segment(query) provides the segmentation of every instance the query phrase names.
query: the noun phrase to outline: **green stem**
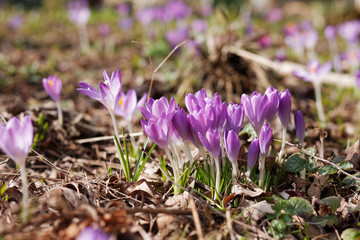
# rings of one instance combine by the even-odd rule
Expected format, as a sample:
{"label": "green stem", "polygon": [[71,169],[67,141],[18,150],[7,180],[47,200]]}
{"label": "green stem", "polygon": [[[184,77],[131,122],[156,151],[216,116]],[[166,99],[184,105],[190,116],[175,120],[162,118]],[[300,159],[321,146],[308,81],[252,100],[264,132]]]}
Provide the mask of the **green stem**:
{"label": "green stem", "polygon": [[78,29],[80,44],[81,51],[84,53],[88,51],[90,48],[89,42],[88,35],[86,27],[86,25],[82,26],[79,26]]}
{"label": "green stem", "polygon": [[[121,147],[121,144],[119,140],[119,134],[117,125],[114,113],[110,111],[109,111],[112,121],[114,129],[116,140],[118,141],[119,145],[119,146],[118,148],[116,142],[115,142],[115,146],[118,151],[119,159],[121,166],[123,171],[125,171],[124,165],[120,158],[121,158],[122,153],[123,151]],[[115,141],[115,139],[113,140]]]}
{"label": "green stem", "polygon": [[25,222],[26,222],[28,216],[29,208],[29,194],[27,181],[27,177],[26,173],[25,164],[19,164],[20,171],[21,175],[22,184],[23,198],[23,204],[22,221]]}

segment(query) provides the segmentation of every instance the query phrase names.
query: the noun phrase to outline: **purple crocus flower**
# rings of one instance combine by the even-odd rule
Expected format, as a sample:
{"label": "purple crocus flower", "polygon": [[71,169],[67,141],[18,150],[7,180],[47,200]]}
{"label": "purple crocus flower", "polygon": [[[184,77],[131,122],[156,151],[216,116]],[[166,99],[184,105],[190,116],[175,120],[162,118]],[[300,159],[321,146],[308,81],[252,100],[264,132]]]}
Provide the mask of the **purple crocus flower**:
{"label": "purple crocus flower", "polygon": [[244,116],[244,109],[242,104],[239,105],[232,102],[228,105],[227,110],[227,126],[228,130],[233,130],[238,134],[241,130],[243,122]]}
{"label": "purple crocus flower", "polygon": [[271,143],[272,137],[272,132],[270,126],[269,127],[268,123],[265,123],[263,127],[261,129],[259,137],[259,141],[260,153],[262,156],[266,156],[269,150],[269,147]]}
{"label": "purple crocus flower", "polygon": [[234,130],[230,130],[230,131],[225,130],[224,135],[224,140],[226,152],[229,159],[232,163],[233,164],[237,164],[237,160],[239,153],[240,147],[240,143],[239,138],[237,134]]}
{"label": "purple crocus flower", "polygon": [[62,88],[62,83],[59,77],[55,76],[49,76],[48,78],[44,78],[42,81],[43,86],[45,90],[48,94],[55,102],[59,102]]}
{"label": "purple crocus flower", "polygon": [[203,4],[201,4],[199,12],[201,16],[205,17],[210,16],[213,12],[213,8],[211,4],[212,3],[206,2],[200,2]]}
{"label": "purple crocus flower", "polygon": [[276,52],[276,59],[281,62],[285,60],[286,58],[286,52],[285,50],[281,48],[282,49],[278,49]]}
{"label": "purple crocus flower", "polygon": [[167,14],[169,15],[170,19],[182,19],[190,15],[191,15],[192,10],[191,7],[184,3],[183,1],[179,0],[174,0],[167,3],[163,11]]}
{"label": "purple crocus flower", "polygon": [[79,82],[79,86],[81,87],[76,90],[82,93],[89,97],[94,99],[100,102],[113,114],[116,104],[118,103],[121,91],[122,83],[120,69],[112,73],[111,79],[105,69],[104,71],[104,82],[99,82],[99,90],[97,90],[93,87],[87,83],[83,82]]}
{"label": "purple crocus flower", "polygon": [[101,23],[98,27],[98,30],[101,35],[105,37],[109,35],[110,33],[110,28],[108,24],[104,23],[102,25]]}
{"label": "purple crocus flower", "polygon": [[75,25],[80,26],[85,26],[87,23],[90,17],[91,12],[90,11],[89,7],[88,2],[87,0],[73,0],[69,2],[67,6],[68,12],[68,16],[71,22],[72,21]]}
{"label": "purple crocus flower", "polygon": [[303,35],[299,32],[297,31],[289,35],[285,38],[285,42],[287,46],[294,50],[295,53],[299,56],[303,56],[304,50],[304,42]]}
{"label": "purple crocus flower", "polygon": [[166,37],[165,35],[167,42],[171,45],[169,46],[174,47],[184,41],[188,39],[189,37],[189,30],[187,27],[184,27],[173,30],[169,30],[166,34]]}
{"label": "purple crocus flower", "polygon": [[220,153],[220,136],[218,130],[210,128],[211,129],[208,129],[204,138],[202,134],[198,133],[198,136],[201,142],[204,146],[209,152],[212,157],[216,159],[219,157]]}
{"label": "purple crocus flower", "polygon": [[155,143],[165,150],[168,149],[169,133],[169,123],[166,119],[162,118],[158,119],[153,119],[149,121],[143,120],[141,120],[141,124],[144,131],[147,136]]}
{"label": "purple crocus flower", "polygon": [[266,121],[270,123],[271,122],[272,122],[276,115],[278,109],[279,103],[279,98],[278,94],[279,94],[277,89],[276,89],[272,86],[270,86],[265,92],[266,97],[267,95],[268,101],[268,112],[266,117]]}
{"label": "purple crocus flower", "polygon": [[266,20],[268,20],[270,22],[277,22],[281,20],[283,16],[283,12],[281,8],[275,8],[271,10],[266,14]]}
{"label": "purple crocus flower", "polygon": [[360,70],[357,70],[356,75],[355,73],[357,87],[360,89]]}
{"label": "purple crocus flower", "polygon": [[11,118],[8,122],[6,126],[0,124],[0,146],[4,153],[6,154],[18,164],[25,167],[25,161],[28,155],[28,153],[31,148],[33,141],[33,126],[30,118],[27,114],[22,122],[16,117]]}
{"label": "purple crocus flower", "polygon": [[179,109],[175,110],[172,120],[173,127],[174,127],[181,137],[185,140],[186,140],[192,137],[191,135],[192,135],[191,133],[189,120],[186,113],[184,109],[180,108],[182,109]]}
{"label": "purple crocus flower", "polygon": [[345,22],[339,25],[337,30],[338,30],[339,35],[347,42],[352,44],[357,42],[358,40],[358,36],[360,32],[360,25],[359,21],[355,20],[353,20],[351,21]]}
{"label": "purple crocus flower", "polygon": [[326,38],[330,41],[333,41],[336,37],[337,31],[336,33],[336,28],[333,26],[330,25],[326,27],[324,31],[324,34]]}
{"label": "purple crocus flower", "polygon": [[269,34],[265,35],[261,37],[258,39],[258,43],[259,47],[263,49],[269,47],[272,43],[270,36],[268,35]]}
{"label": "purple crocus flower", "polygon": [[133,22],[132,18],[128,17],[123,19],[122,19],[118,21],[118,27],[123,30],[130,30],[133,26]]}
{"label": "purple crocus flower", "polygon": [[136,13],[136,17],[139,22],[144,26],[148,26],[155,18],[155,16],[153,8],[144,8]]}
{"label": "purple crocus flower", "polygon": [[203,87],[203,89],[199,91],[194,94],[187,93],[185,97],[185,105],[190,113],[197,112],[204,108],[205,108],[206,104],[207,103],[205,99],[208,97],[205,89]]}
{"label": "purple crocus flower", "polygon": [[81,230],[81,231],[77,237],[76,240],[109,240],[111,236],[103,231],[100,227],[89,226]]}
{"label": "purple crocus flower", "polygon": [[328,62],[323,65],[321,65],[318,61],[314,60],[307,62],[307,71],[301,70],[299,70],[293,71],[293,75],[294,75],[306,81],[312,82],[319,81],[323,78],[323,76],[329,72],[331,71],[332,65],[331,61]]}
{"label": "purple crocus flower", "polygon": [[302,33],[302,37],[304,44],[307,50],[308,49],[314,49],[317,43],[319,38],[318,33],[316,30],[311,28],[312,29],[307,30]]}
{"label": "purple crocus flower", "polygon": [[295,110],[294,114],[294,118],[295,128],[296,134],[301,144],[304,142],[305,130],[305,124],[303,115],[301,111]]}
{"label": "purple crocus flower", "polygon": [[130,7],[128,3],[121,3],[119,4],[118,4],[116,8],[117,12],[119,15],[123,15],[125,16],[129,14],[130,12]]}
{"label": "purple crocus flower", "polygon": [[21,27],[22,26],[24,21],[23,16],[22,16],[18,14],[13,16],[8,20],[8,23],[7,21],[9,27],[13,29],[17,29]]}
{"label": "purple crocus flower", "polygon": [[298,32],[299,30],[298,26],[295,23],[291,22],[289,23],[287,23],[284,28],[283,31],[286,36],[289,36],[294,34]]}
{"label": "purple crocus flower", "polygon": [[173,97],[169,102],[165,97],[161,97],[160,99],[155,100],[151,98],[149,98],[148,102],[145,102],[145,106],[141,108],[140,109],[142,114],[147,121],[152,120],[156,120],[156,121],[161,118],[162,118],[166,119],[169,123],[172,120],[176,107],[175,99]]}
{"label": "purple crocus flower", "polygon": [[260,131],[266,117],[268,113],[268,100],[267,96],[257,92],[254,92],[250,97],[246,94],[242,94],[241,101],[242,104],[244,109],[245,115],[248,119],[252,125],[258,136],[259,136]]}
{"label": "purple crocus flower", "polygon": [[279,104],[277,113],[282,124],[284,128],[286,128],[288,124],[290,118],[291,108],[291,95],[288,89],[286,89],[286,90],[279,93]]}
{"label": "purple crocus flower", "polygon": [[208,25],[206,20],[201,19],[197,19],[192,22],[192,30],[197,33],[202,33],[206,32]]}
{"label": "purple crocus flower", "polygon": [[129,122],[131,122],[133,116],[135,111],[139,109],[143,106],[146,100],[147,94],[144,94],[141,99],[138,102],[135,90],[131,89],[126,94],[122,92],[120,92],[119,99],[116,105],[115,106],[114,112],[115,114],[120,116],[127,120]]}
{"label": "purple crocus flower", "polygon": [[247,159],[247,175],[250,175],[251,170],[253,169],[257,162],[259,158],[260,147],[259,146],[259,142],[258,138],[254,138],[249,147]]}

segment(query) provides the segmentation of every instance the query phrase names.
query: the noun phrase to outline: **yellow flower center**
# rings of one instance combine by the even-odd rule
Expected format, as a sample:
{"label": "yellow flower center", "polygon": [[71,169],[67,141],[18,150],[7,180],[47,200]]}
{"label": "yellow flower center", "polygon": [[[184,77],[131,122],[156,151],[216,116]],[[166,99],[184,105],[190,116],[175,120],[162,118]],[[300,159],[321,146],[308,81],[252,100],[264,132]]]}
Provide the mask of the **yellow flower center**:
{"label": "yellow flower center", "polygon": [[120,107],[124,106],[123,105],[123,100],[120,96],[119,103]]}
{"label": "yellow flower center", "polygon": [[50,79],[48,82],[48,84],[51,88],[53,84],[53,83]]}

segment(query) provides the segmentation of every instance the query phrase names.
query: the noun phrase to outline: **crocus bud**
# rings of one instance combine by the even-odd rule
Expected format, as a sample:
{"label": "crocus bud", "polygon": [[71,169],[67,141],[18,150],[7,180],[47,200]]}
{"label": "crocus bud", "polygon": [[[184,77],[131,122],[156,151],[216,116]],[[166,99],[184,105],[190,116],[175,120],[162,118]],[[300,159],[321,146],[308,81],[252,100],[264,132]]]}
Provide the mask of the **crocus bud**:
{"label": "crocus bud", "polygon": [[205,138],[199,133],[198,132],[198,136],[201,142],[204,146],[209,152],[212,157],[217,158],[219,157],[220,151],[220,138],[218,130],[215,130],[210,128],[206,133]]}
{"label": "crocus bud", "polygon": [[269,147],[271,143],[272,137],[272,132],[270,126],[269,127],[268,123],[265,123],[260,132],[259,139],[260,152],[262,156],[266,156],[269,150]]}
{"label": "crocus bud", "polygon": [[56,76],[50,76],[47,78],[45,78],[42,80],[43,86],[45,90],[52,99],[56,102],[60,101],[60,97],[62,88],[62,84],[60,78]]}
{"label": "crocus bud", "polygon": [[94,226],[90,226],[81,230],[81,231],[77,237],[76,240],[110,240],[111,238],[111,236],[104,232],[100,227]]}
{"label": "crocus bud", "polygon": [[279,104],[279,101],[278,90],[276,89],[272,86],[270,86],[265,92],[266,97],[267,95],[268,101],[268,112],[266,117],[266,121],[269,122],[273,121],[274,118],[277,112]]}
{"label": "crocus bud", "polygon": [[174,115],[172,119],[172,122],[173,126],[179,134],[184,140],[187,140],[189,137],[190,133],[189,124],[189,120],[186,113],[184,109],[177,109],[176,111],[175,109]]}
{"label": "crocus bud", "polygon": [[239,138],[235,131],[233,130],[227,131],[227,129],[224,133],[224,139],[225,147],[229,160],[234,164],[236,164],[239,153],[240,147],[240,143]]}
{"label": "crocus bud", "polygon": [[247,161],[247,172],[250,172],[252,168],[253,169],[256,164],[257,160],[258,162],[260,148],[259,147],[259,142],[258,138],[254,138],[249,147]]}
{"label": "crocus bud", "polygon": [[33,141],[33,126],[30,118],[27,114],[22,122],[16,117],[11,118],[8,122],[6,126],[0,124],[0,146],[4,153],[5,153],[19,165],[25,166],[25,161],[28,155],[28,153],[32,145]]}
{"label": "crocus bud", "polygon": [[291,108],[291,97],[290,93],[288,89],[286,89],[286,90],[279,93],[279,104],[277,113],[281,122],[283,126],[283,127],[287,127],[290,118]]}
{"label": "crocus bud", "polygon": [[240,131],[243,123],[244,115],[244,111],[243,106],[242,104],[238,105],[231,102],[228,106],[227,109],[227,126],[228,130],[234,130],[237,135]]}
{"label": "crocus bud", "polygon": [[301,144],[302,144],[304,140],[305,130],[305,124],[303,115],[301,111],[295,110],[294,117],[295,128],[296,134]]}
{"label": "crocus bud", "polygon": [[257,134],[258,136],[260,132],[260,131],[268,112],[268,99],[266,95],[263,96],[261,93],[255,92],[249,97],[248,95],[244,94],[243,94],[241,98],[241,102],[243,105],[245,114],[248,119],[252,125]]}

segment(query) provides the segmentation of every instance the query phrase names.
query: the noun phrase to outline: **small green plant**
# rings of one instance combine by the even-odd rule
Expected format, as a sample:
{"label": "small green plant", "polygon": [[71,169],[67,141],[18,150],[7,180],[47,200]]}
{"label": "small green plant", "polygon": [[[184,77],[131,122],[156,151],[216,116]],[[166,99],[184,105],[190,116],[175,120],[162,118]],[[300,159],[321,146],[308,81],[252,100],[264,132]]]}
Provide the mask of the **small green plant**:
{"label": "small green plant", "polygon": [[38,130],[35,134],[34,137],[33,146],[32,144],[32,149],[35,149],[39,143],[41,143],[44,139],[46,135],[49,125],[44,119],[44,114],[40,113],[38,119]]}

